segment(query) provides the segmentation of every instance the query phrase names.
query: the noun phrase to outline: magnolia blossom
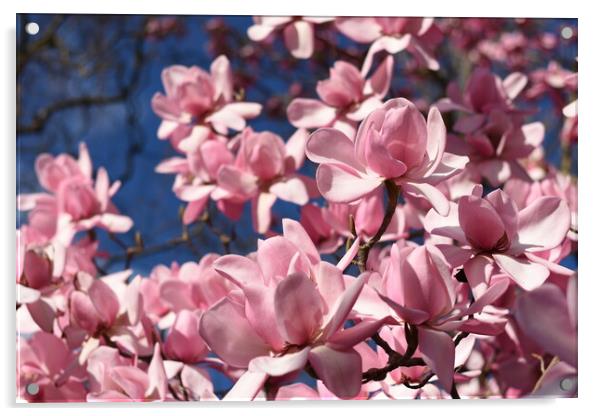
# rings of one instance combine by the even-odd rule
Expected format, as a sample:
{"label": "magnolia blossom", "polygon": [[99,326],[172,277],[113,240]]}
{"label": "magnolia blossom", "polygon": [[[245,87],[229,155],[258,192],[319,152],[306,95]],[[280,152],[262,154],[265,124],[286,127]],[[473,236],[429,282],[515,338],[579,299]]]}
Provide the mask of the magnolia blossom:
{"label": "magnolia blossom", "polygon": [[454,135],[449,135],[448,150],[453,153],[469,155],[470,161],[466,166],[467,170],[475,172],[486,179],[493,186],[498,186],[511,178],[527,179],[528,175],[519,160],[529,158],[543,143],[545,132],[544,125],[540,122],[536,122],[517,126],[502,112],[493,113],[487,126],[472,133],[467,134],[463,140]]}
{"label": "magnolia blossom", "polygon": [[353,40],[360,43],[371,43],[366,59],[362,68],[362,74],[366,74],[370,71],[375,54],[383,50],[393,55],[408,49],[420,63],[435,71],[439,69],[439,64],[432,54],[433,46],[439,42],[439,36],[433,18],[395,17],[344,17],[336,19],[336,25],[338,30]]}
{"label": "magnolia blossom", "polygon": [[467,162],[467,157],[453,155],[445,152],[446,132],[444,123],[438,110],[433,107],[429,112],[427,122],[413,103],[403,98],[388,100],[383,107],[372,112],[360,125],[354,142],[336,129],[321,129],[312,134],[307,143],[306,152],[309,159],[319,164],[316,174],[317,184],[321,194],[329,201],[337,203],[347,203],[356,201],[380,187],[388,179],[395,181],[405,193],[426,198],[441,214],[447,214],[449,207],[448,199],[433,185],[459,172]]}
{"label": "magnolia blossom", "polygon": [[[160,173],[175,173],[176,177],[172,188],[176,196],[187,203],[182,219],[184,224],[192,224],[206,208],[212,194],[216,190],[218,173],[222,166],[229,165],[234,162],[234,156],[228,148],[227,144],[219,140],[208,140],[203,142],[195,149],[186,153],[186,158],[174,157],[165,160],[158,165],[155,170]],[[237,206],[226,206],[232,202],[224,200],[220,205],[226,213],[237,210]]]}
{"label": "magnolia blossom", "polygon": [[155,344],[152,359],[145,370],[131,364],[113,350],[109,349],[104,350],[100,349],[95,350],[89,361],[88,368],[94,382],[88,397],[88,401],[131,401],[166,400],[168,395],[167,377],[160,351],[159,344]]}
{"label": "magnolia blossom", "polygon": [[[566,90],[571,92],[575,92],[577,88],[577,79],[572,71],[570,71],[564,68],[556,61],[551,61],[546,68],[538,69],[530,73],[529,77],[532,83],[531,87],[526,91],[525,95],[529,98],[535,98],[547,92],[554,93],[562,90]],[[559,97],[555,95],[554,101],[557,105]]]}
{"label": "magnolia blossom", "polygon": [[478,68],[471,74],[463,95],[456,83],[449,83],[447,91],[448,97],[437,101],[436,106],[443,112],[457,110],[465,114],[454,124],[454,130],[464,135],[463,139],[450,134],[449,151],[459,154],[468,155],[470,159],[467,169],[476,171],[495,187],[512,177],[526,178],[527,174],[517,160],[529,158],[543,142],[545,134],[544,126],[541,122],[523,123],[523,113],[514,106],[512,100],[517,97],[527,84],[527,76],[517,72],[510,74],[503,80],[485,68]]}
{"label": "magnolia blossom", "polygon": [[[470,305],[457,303],[458,292],[458,283],[451,277],[451,270],[442,254],[435,246],[427,245],[418,247],[408,246],[404,247],[394,244],[391,250],[388,264],[377,290],[382,298],[393,311],[400,321],[418,326],[418,346],[426,363],[438,376],[445,389],[450,392],[454,369],[454,344],[452,339],[446,332],[458,330],[480,334],[491,335],[502,331],[505,321],[492,322],[487,319],[472,318],[462,319],[482,312],[484,307],[492,303],[503,294],[508,286],[506,278],[498,279]],[[377,315],[382,312],[372,311]]]}
{"label": "magnolia blossom", "polygon": [[577,185],[571,176],[555,170],[550,170],[546,176],[538,181],[529,182],[518,179],[509,179],[504,186],[504,191],[516,204],[518,209],[522,209],[529,205],[539,198],[545,196],[552,196],[562,198],[567,204],[570,210],[571,216],[570,230],[567,235],[572,240],[577,240],[578,220],[578,202]]}
{"label": "magnolia blossom", "polygon": [[317,375],[333,393],[340,397],[354,397],[361,387],[361,358],[352,347],[371,335],[384,323],[384,319],[363,322],[345,331],[343,327],[363,287],[365,276],[346,282],[341,271],[348,263],[336,267],[321,261],[315,247],[299,223],[288,220],[283,223],[284,236],[273,237],[260,244],[255,261],[241,256],[231,255],[223,257],[213,266],[241,288],[240,296],[231,296],[218,303],[202,316],[200,326],[201,335],[216,354],[232,366],[248,369],[227,396],[234,398],[253,398],[269,376],[278,377],[301,370],[309,363]]}
{"label": "magnolia blossom", "polygon": [[521,92],[525,87],[528,81],[527,76],[519,72],[515,72],[502,79],[487,69],[480,67],[473,71],[467,82],[463,93],[456,82],[451,82],[447,88],[447,97],[440,100],[435,105],[443,112],[455,110],[465,113],[454,125],[454,130],[461,133],[472,133],[487,123],[489,115],[495,111],[511,114],[517,111],[512,102]]}
{"label": "magnolia blossom", "polygon": [[304,98],[295,98],[289,105],[287,109],[288,120],[296,127],[301,128],[333,127],[342,131],[350,137],[354,136],[357,123],[364,119],[368,113],[382,105],[382,100],[387,94],[391,81],[393,65],[393,58],[388,56],[369,78],[364,77],[356,67],[344,61],[337,61],[330,70],[330,78],[318,82],[316,88],[320,100]]}
{"label": "magnolia blossom", "polygon": [[550,271],[563,267],[537,256],[535,253],[556,247],[564,240],[569,229],[571,218],[567,203],[558,197],[540,197],[519,211],[516,205],[504,191],[498,189],[483,197],[481,185],[474,187],[472,195],[460,198],[457,204],[453,204],[448,216],[443,216],[432,209],[425,218],[425,228],[430,233],[446,236],[457,241],[462,247],[440,245],[452,264],[462,265],[471,287],[477,296],[489,286],[492,274],[497,270],[507,273],[517,284],[526,290],[532,290],[541,285],[548,278]]}
{"label": "magnolia blossom", "polygon": [[240,131],[245,127],[247,119],[255,117],[261,112],[261,105],[256,103],[234,101],[234,89],[230,64],[228,59],[224,56],[219,56],[212,64],[209,73],[196,66],[188,67],[177,65],[171,66],[163,70],[161,75],[166,94],[156,93],[153,97],[151,103],[153,110],[162,120],[157,134],[160,139],[172,138],[174,147],[183,151],[190,151],[196,149],[199,144],[205,140],[214,137],[214,132],[223,135],[227,134],[229,129]]}
{"label": "magnolia blossom", "polygon": [[[28,340],[22,340],[18,344],[18,359],[17,372],[18,396],[28,401],[51,402],[81,401],[85,399],[86,393],[83,383],[85,376],[82,368],[77,361],[77,355],[71,351],[65,341],[54,335],[42,331],[36,333]],[[28,390],[28,385],[37,385],[38,392]]]}
{"label": "magnolia blossom", "polygon": [[36,159],[36,173],[41,186],[51,193],[22,194],[18,196],[18,208],[23,211],[30,211],[30,227],[34,227],[48,239],[53,239],[64,245],[69,245],[76,232],[99,227],[115,233],[127,232],[134,224],[129,217],[120,214],[110,200],[122,186],[119,180],[110,185],[107,171],[102,167],[98,170],[95,182],[92,178],[92,165],[86,144],[80,143],[78,161],[65,153],[56,157],[44,153]]}
{"label": "magnolia blossom", "polygon": [[266,39],[275,32],[279,31],[283,31],[284,41],[286,46],[293,56],[298,59],[306,59],[312,57],[314,50],[314,25],[330,22],[335,19],[328,17],[312,17],[274,16],[270,17],[266,16],[257,17],[253,17],[254,25],[248,28],[247,32],[249,37],[254,41],[262,41]]}
{"label": "magnolia blossom", "polygon": [[316,193],[313,179],[296,173],[304,161],[304,147],[306,140],[307,132],[299,129],[286,143],[276,134],[269,132],[255,132],[249,128],[244,130],[239,137],[239,148],[235,162],[231,165],[225,165],[219,170],[217,180],[219,188],[213,194],[214,199],[244,202],[252,199],[252,214],[254,228],[260,233],[265,233],[269,229],[271,222],[271,209],[278,198],[282,200],[300,205],[306,204]]}
{"label": "magnolia blossom", "polygon": [[[140,290],[143,300],[143,307],[148,316],[163,329],[173,324],[177,314],[186,311],[204,311],[225,297],[234,287],[232,283],[217,273],[212,267],[214,262],[220,257],[216,254],[206,254],[198,263],[192,262],[187,262],[181,265],[174,263],[169,267],[162,265],[156,266],[152,271],[149,277],[140,280]],[[188,320],[190,318],[179,318]]]}

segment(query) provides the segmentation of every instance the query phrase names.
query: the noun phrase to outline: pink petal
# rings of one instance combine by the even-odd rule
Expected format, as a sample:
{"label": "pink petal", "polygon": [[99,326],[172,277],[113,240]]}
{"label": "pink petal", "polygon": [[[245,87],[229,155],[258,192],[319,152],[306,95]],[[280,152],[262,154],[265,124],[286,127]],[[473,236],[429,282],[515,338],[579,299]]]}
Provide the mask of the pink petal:
{"label": "pink petal", "polygon": [[148,385],[148,377],[142,370],[136,367],[118,366],[120,367],[114,367],[109,371],[114,382],[126,393],[129,398],[134,399],[141,400],[146,397],[145,393]]}
{"label": "pink petal", "polygon": [[507,255],[499,254],[493,254],[493,257],[502,270],[508,274],[517,284],[527,291],[532,290],[542,285],[550,274],[549,269],[542,265],[531,261],[524,257],[519,258]]}
{"label": "pink petal", "polygon": [[518,213],[518,235],[520,244],[535,251],[552,248],[558,246],[564,239],[569,229],[571,218],[570,211],[566,202],[559,198],[555,197],[541,197]]}
{"label": "pink petal", "polygon": [[458,204],[459,221],[461,227],[465,234],[467,239],[474,248],[486,250],[493,249],[504,235],[505,231],[505,227],[503,222],[491,204],[486,200],[473,196],[467,196],[460,198]]}
{"label": "pink petal", "polygon": [[282,220],[283,230],[283,236],[294,244],[309,257],[312,263],[318,263],[320,260],[320,256],[313,242],[303,227],[299,222],[286,218]]}
{"label": "pink petal", "polygon": [[275,27],[266,25],[259,24],[255,24],[248,28],[247,34],[251,40],[256,41],[263,41],[274,31]]}
{"label": "pink petal", "polygon": [[508,75],[503,81],[503,87],[508,97],[511,101],[518,96],[520,92],[524,89],[528,81],[528,77],[524,74],[517,72],[515,72]]}
{"label": "pink petal", "polygon": [[360,392],[361,386],[361,376],[362,372],[361,357],[356,351],[352,349],[340,351],[324,346],[319,346],[312,349],[309,355],[309,360],[318,377],[323,381],[327,388],[339,398],[347,399],[355,397]]}
{"label": "pink petal", "polygon": [[278,281],[287,276],[291,261],[295,255],[299,252],[299,249],[289,240],[281,236],[276,236],[263,241],[258,247],[256,260],[262,272],[266,283],[273,281]]}
{"label": "pink petal", "polygon": [[294,162],[294,166],[297,170],[302,166],[305,161],[305,150],[309,135],[308,130],[301,128],[296,130],[294,134],[287,140],[286,145],[286,153]]}
{"label": "pink petal", "polygon": [[154,353],[148,368],[148,387],[146,391],[146,397],[152,397],[156,393],[161,400],[165,400],[167,395],[167,378],[161,354],[160,343],[156,343],[154,349]]}
{"label": "pink petal", "polygon": [[180,374],[180,379],[181,377],[183,387],[184,387],[193,393],[192,400],[216,400],[217,398],[213,392],[214,388],[210,378],[204,371],[194,367],[186,365],[183,368]]}
{"label": "pink petal", "polygon": [[55,315],[55,311],[49,303],[48,301],[43,298],[41,298],[36,301],[29,303],[26,306],[29,313],[34,322],[44,331],[52,334],[54,327]]}
{"label": "pink petal", "polygon": [[370,273],[364,273],[355,279],[339,297],[329,312],[329,314],[323,326],[322,339],[327,340],[343,326],[348,317],[364,286],[366,280],[369,276]]}
{"label": "pink petal", "polygon": [[279,388],[275,398],[276,401],[283,400],[298,400],[302,399],[313,400],[319,400],[320,396],[317,391],[312,388],[306,384],[300,382],[283,386]]}
{"label": "pink petal", "polygon": [[328,345],[337,349],[347,349],[351,348],[375,334],[384,324],[388,323],[392,324],[396,322],[391,318],[387,317],[379,320],[368,320],[362,321],[350,328],[338,332],[329,338]]}
{"label": "pink petal", "polygon": [[283,337],[277,329],[278,322],[275,307],[275,297],[276,287],[272,286],[267,287],[263,284],[246,285],[243,289],[246,298],[245,303],[245,314],[249,322],[257,334],[275,351],[281,350],[285,344]]}
{"label": "pink petal", "polygon": [[276,195],[265,192],[260,192],[258,196],[252,200],[252,215],[254,228],[257,232],[262,234],[267,232],[271,224],[271,209],[277,198]]}
{"label": "pink petal", "polygon": [[221,55],[213,61],[210,68],[211,76],[212,77],[215,89],[215,98],[223,97],[227,101],[231,101],[233,93],[233,83],[231,70],[229,61],[225,55]]}
{"label": "pink petal", "polygon": [[328,106],[322,102],[316,99],[296,98],[291,102],[287,108],[287,113],[288,119],[292,125],[298,128],[315,128],[328,126],[336,118],[336,109]]}
{"label": "pink petal", "polygon": [[434,210],[430,210],[427,214],[424,220],[424,225],[426,232],[451,238],[463,244],[467,243],[466,238],[459,222],[458,205],[454,203],[450,203],[450,213],[446,216],[441,215]]}
{"label": "pink petal", "polygon": [[246,371],[237,381],[234,385],[223,398],[224,401],[249,401],[254,399],[265,383],[268,378],[268,375],[264,373]]}
{"label": "pink petal", "polygon": [[324,299],[327,305],[331,305],[335,303],[338,298],[345,290],[345,285],[342,272],[340,269],[327,262],[322,261],[319,263],[317,275],[314,278],[316,282],[319,292]]}
{"label": "pink petal", "polygon": [[128,231],[133,227],[133,222],[131,218],[127,216],[109,213],[105,213],[100,216],[100,223],[108,230],[115,233],[123,233]]}
{"label": "pink petal", "polygon": [[305,275],[301,273],[296,273],[288,276],[278,284],[274,297],[275,306],[276,324],[278,330],[285,340],[291,344],[299,345],[303,345],[308,342],[322,323],[322,300],[315,284]]}
{"label": "pink petal", "polygon": [[190,284],[181,280],[170,279],[160,283],[160,287],[159,292],[161,301],[168,305],[176,312],[186,309],[193,310],[197,308],[197,304],[193,299]]}
{"label": "pink petal", "polygon": [[332,165],[324,164],[319,166],[316,173],[318,188],[320,192],[327,200],[337,203],[347,203],[355,201],[368,194],[383,184],[383,178],[377,177],[361,177],[351,170],[342,168],[337,165]]}
{"label": "pink petal", "polygon": [[572,325],[565,296],[558,287],[550,284],[546,284],[530,292],[525,293],[517,299],[515,316],[524,333],[547,352],[558,356],[562,360],[574,366],[577,364],[577,335],[576,328]]}
{"label": "pink petal", "polygon": [[445,333],[425,328],[419,326],[418,331],[419,347],[423,358],[427,365],[434,371],[443,387],[447,392],[451,391],[453,380],[455,352],[455,346],[451,337]]}
{"label": "pink petal", "polygon": [[444,216],[448,215],[450,211],[450,203],[447,197],[437,188],[427,183],[404,181],[401,188],[407,193],[412,196],[425,198],[433,207],[438,213]]}
{"label": "pink petal", "polygon": [[330,128],[322,128],[311,134],[306,145],[306,153],[308,158],[312,161],[319,164],[339,164],[344,166],[348,166],[361,172],[363,169],[356,159],[354,147],[352,140],[338,130]]}
{"label": "pink petal", "polygon": [[270,193],[275,195],[282,200],[300,205],[305,205],[309,200],[309,194],[304,182],[297,176],[289,176],[283,178],[279,181],[271,185],[269,189]]}
{"label": "pink petal", "polygon": [[387,95],[390,85],[392,76],[394,60],[392,56],[387,56],[383,61],[381,65],[376,69],[372,75],[367,81],[367,83],[370,87],[371,91],[381,98]]}
{"label": "pink petal", "polygon": [[245,317],[244,312],[241,308],[225,298],[203,314],[200,321],[199,330],[201,335],[212,351],[229,364],[235,367],[246,368],[250,360],[258,356],[269,354],[269,348],[261,338],[254,331]]}
{"label": "pink petal", "polygon": [[492,259],[483,255],[478,255],[466,262],[463,268],[472,291],[474,295],[478,297],[486,291],[489,285],[490,280],[494,270],[494,263]]}
{"label": "pink petal", "polygon": [[287,47],[291,53],[295,58],[302,59],[310,58],[314,50],[314,33],[312,24],[302,20],[298,20],[291,24],[287,25],[284,31],[284,40]]}
{"label": "pink petal", "polygon": [[262,272],[257,263],[249,259],[249,258],[237,255],[226,255],[217,259],[212,266],[216,271],[231,280],[239,286],[243,286],[253,284],[262,284],[263,282]]}
{"label": "pink petal", "polygon": [[274,357],[263,356],[255,358],[249,362],[249,371],[263,373],[276,377],[285,375],[302,369],[307,362],[311,347],[308,346],[296,352]]}

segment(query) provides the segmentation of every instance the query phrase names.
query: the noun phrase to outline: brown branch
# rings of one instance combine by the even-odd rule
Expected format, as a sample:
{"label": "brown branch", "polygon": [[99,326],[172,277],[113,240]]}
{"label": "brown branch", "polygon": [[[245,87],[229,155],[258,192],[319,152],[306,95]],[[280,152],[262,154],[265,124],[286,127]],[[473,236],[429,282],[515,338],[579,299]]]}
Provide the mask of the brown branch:
{"label": "brown branch", "polygon": [[56,113],[68,109],[80,107],[89,107],[99,105],[105,105],[117,103],[123,101],[127,96],[126,89],[124,91],[118,94],[110,96],[86,96],[66,99],[55,103],[47,107],[38,110],[30,123],[25,125],[21,124],[17,125],[17,133],[21,134],[28,133],[35,133],[41,131],[50,117]]}
{"label": "brown branch", "polygon": [[418,332],[416,327],[406,323],[405,328],[405,334],[407,342],[407,347],[405,353],[402,355],[393,349],[378,335],[374,339],[381,348],[386,351],[389,356],[388,364],[384,367],[380,368],[371,368],[362,374],[362,384],[371,381],[380,381],[385,379],[388,373],[400,367],[422,366],[427,364],[420,358],[412,358],[418,346]]}
{"label": "brown branch", "polygon": [[367,242],[361,245],[357,257],[357,263],[361,272],[364,272],[366,268],[366,264],[370,250],[375,244],[379,242],[382,236],[388,227],[394,215],[397,206],[397,202],[399,194],[399,187],[393,180],[389,179],[385,181],[385,188],[386,186],[388,200],[385,215],[381,224],[376,234]]}

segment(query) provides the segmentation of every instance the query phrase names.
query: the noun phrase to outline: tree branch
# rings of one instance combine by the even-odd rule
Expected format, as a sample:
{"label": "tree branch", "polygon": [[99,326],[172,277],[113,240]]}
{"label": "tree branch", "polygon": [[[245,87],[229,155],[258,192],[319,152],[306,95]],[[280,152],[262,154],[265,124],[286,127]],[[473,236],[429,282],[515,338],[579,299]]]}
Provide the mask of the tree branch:
{"label": "tree branch", "polygon": [[357,261],[358,266],[361,272],[364,272],[366,268],[366,264],[370,250],[375,244],[379,242],[382,236],[388,227],[394,215],[397,206],[397,202],[399,194],[399,187],[393,180],[389,179],[385,181],[385,185],[387,192],[388,199],[387,206],[384,218],[376,234],[367,242],[362,245],[361,246],[358,252]]}

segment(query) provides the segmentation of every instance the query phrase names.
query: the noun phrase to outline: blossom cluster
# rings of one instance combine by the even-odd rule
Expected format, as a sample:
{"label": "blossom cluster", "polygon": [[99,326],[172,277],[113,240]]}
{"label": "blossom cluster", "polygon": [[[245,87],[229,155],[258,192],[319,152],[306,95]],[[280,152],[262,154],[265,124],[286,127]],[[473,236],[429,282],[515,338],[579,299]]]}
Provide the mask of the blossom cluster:
{"label": "blossom cluster", "polygon": [[[527,73],[514,60],[502,78],[484,59],[504,61],[520,48],[551,48],[552,39],[539,39],[534,43],[506,31],[497,41],[479,41],[479,30],[502,31],[492,23],[467,21],[463,32],[452,22],[429,18],[349,18],[257,17],[247,31],[250,42],[275,43],[281,40],[294,59],[312,60],[321,31],[331,31],[364,48],[361,66],[340,56],[329,68],[329,77],[315,82],[315,96],[295,96],[287,104],[285,116],[295,131],[288,137],[249,126],[266,107],[243,97],[229,58],[221,54],[208,67],[173,65],[162,70],[163,90],[153,95],[150,106],[161,121],[156,136],[170,143],[174,155],[156,165],[157,173],[174,175],[172,193],[185,204],[181,217],[184,227],[199,223],[210,208],[236,223],[250,206],[253,229],[259,236],[254,252],[205,253],[198,261],[156,266],[147,277],[130,268],[107,274],[96,263],[104,256],[97,233],[113,236],[135,229],[133,222],[110,201],[120,187],[102,166],[95,171],[85,143],[80,144],[79,156],[41,154],[36,161],[36,175],[44,192],[18,195],[18,210],[28,211],[27,222],[17,229],[18,396],[25,401],[124,401],[457,398],[576,395],[577,359],[577,274],[563,261],[578,252],[577,177],[545,160],[546,125],[536,119],[529,103],[549,93],[566,125],[557,139],[566,150],[577,143],[576,74],[553,63]],[[405,76],[397,58],[403,55],[412,71],[440,71],[437,48],[446,36],[474,57],[475,64],[464,80],[446,80],[445,96],[421,100],[396,94],[391,87],[393,79]],[[298,206],[298,218],[277,218],[277,200]],[[216,374],[231,381],[226,389],[219,387]]]}

